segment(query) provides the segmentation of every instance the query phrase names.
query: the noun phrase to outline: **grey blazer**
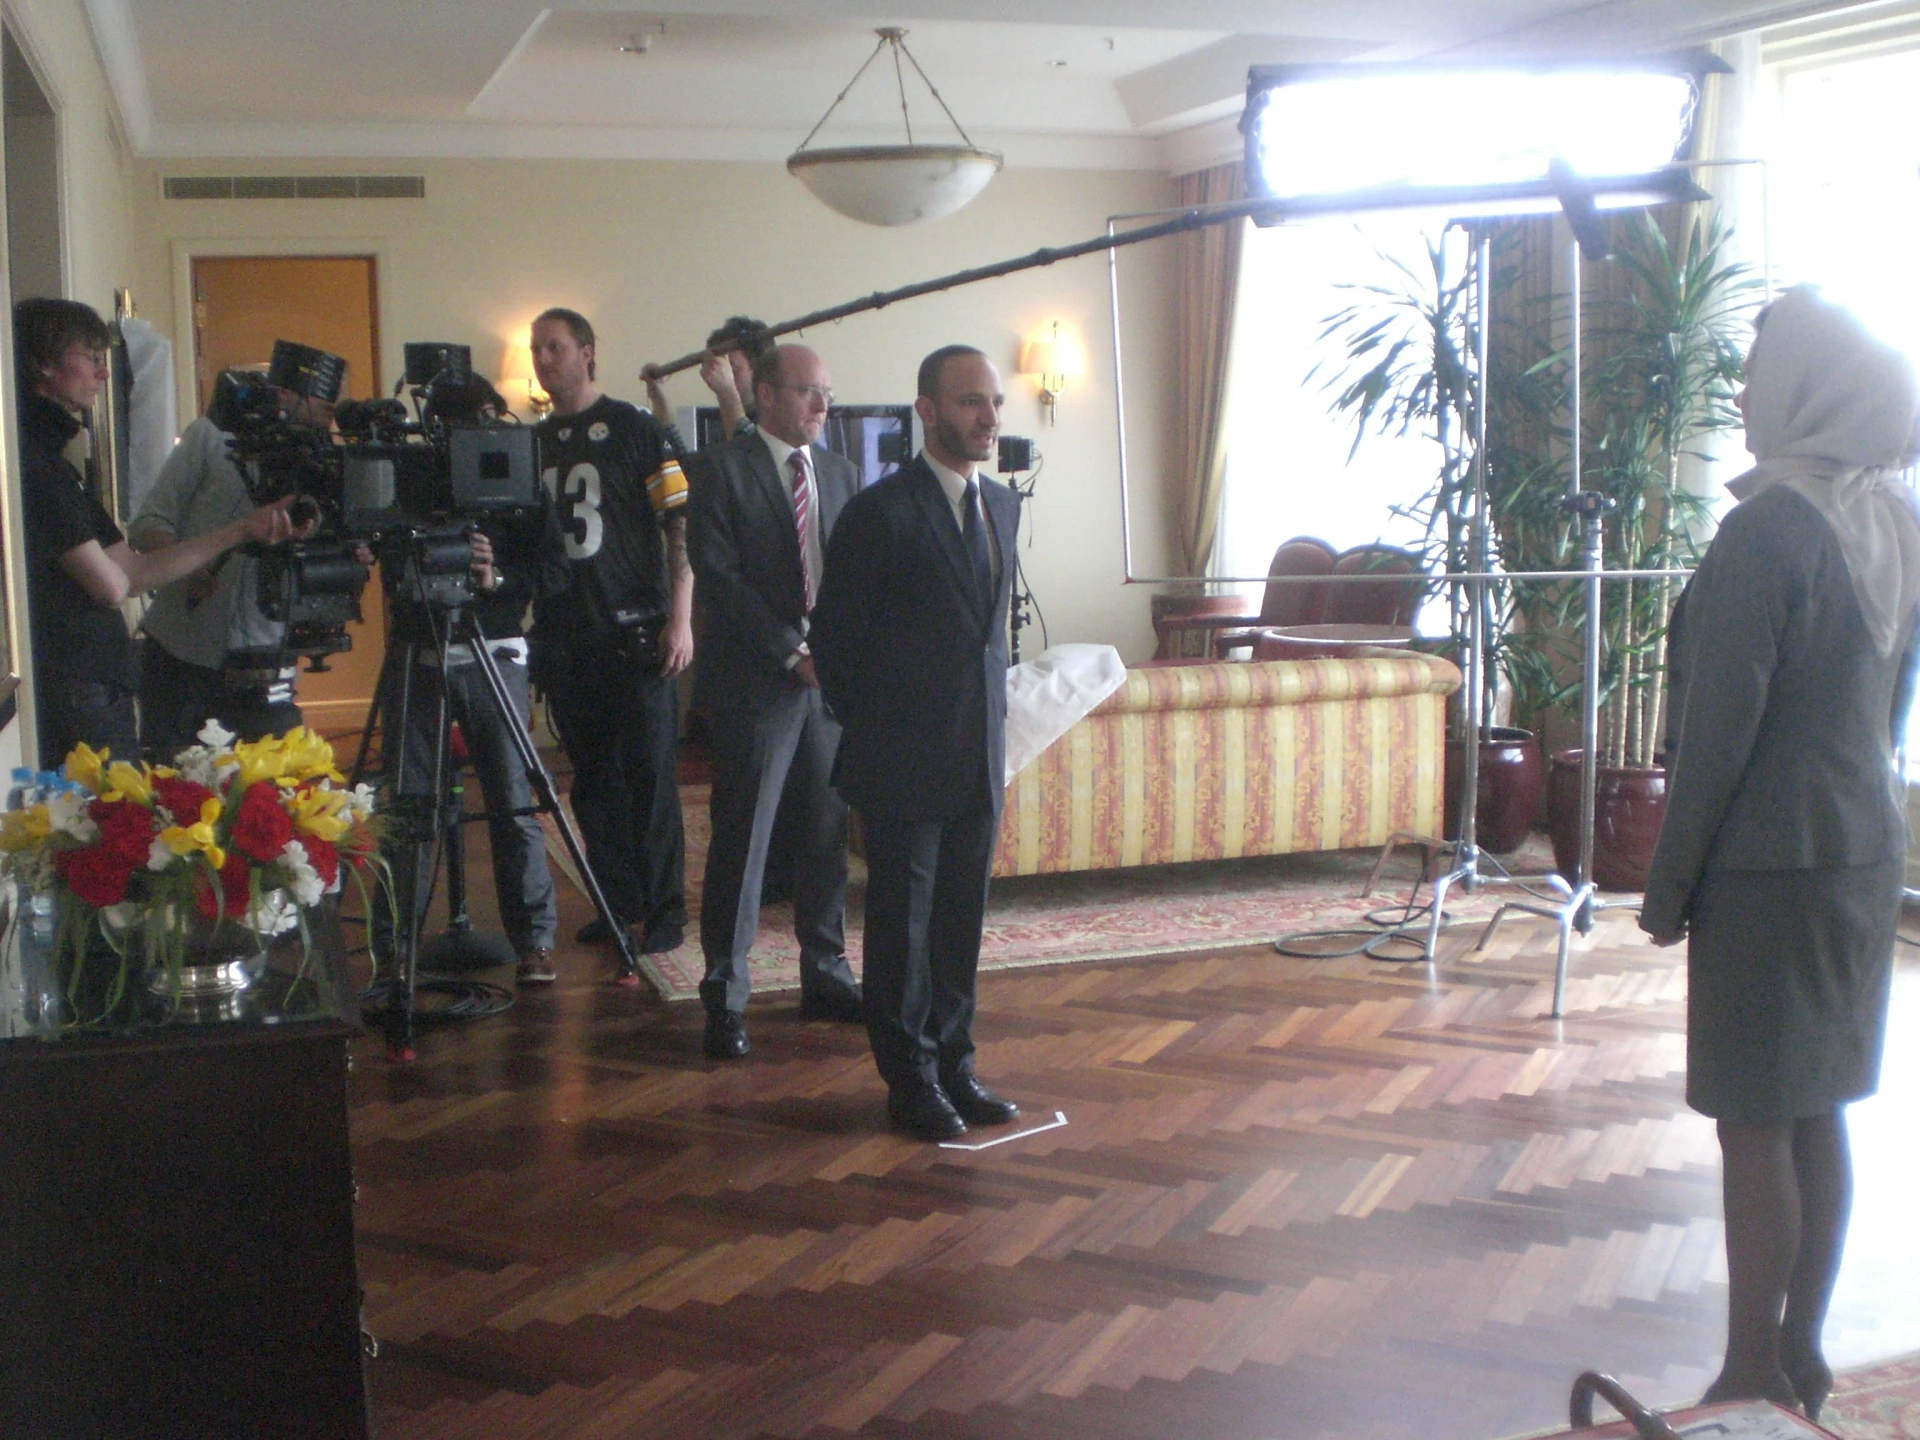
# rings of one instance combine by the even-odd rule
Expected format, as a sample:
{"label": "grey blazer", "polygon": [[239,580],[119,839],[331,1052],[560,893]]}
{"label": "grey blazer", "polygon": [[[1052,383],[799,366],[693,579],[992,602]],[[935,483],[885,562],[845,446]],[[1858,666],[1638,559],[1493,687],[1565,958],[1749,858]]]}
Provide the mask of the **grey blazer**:
{"label": "grey blazer", "polygon": [[[799,686],[785,662],[805,638],[803,585],[799,547],[790,493],[759,433],[753,431],[689,456],[689,553],[695,576],[695,606],[702,627],[695,673],[695,703],[716,708],[763,705],[771,697]],[[859,488],[859,473],[851,463],[817,445],[809,448],[818,497],[823,552],[843,507]]]}
{"label": "grey blazer", "polygon": [[1642,926],[1654,935],[1678,933],[1687,918],[1694,888],[1707,871],[1767,871],[1861,866],[1903,855],[1907,839],[1901,783],[1892,768],[1892,746],[1904,727],[1920,653],[1914,639],[1890,656],[1880,657],[1868,636],[1837,539],[1817,509],[1791,489],[1778,485],[1737,506],[1727,515],[1673,614],[1667,807],[1642,910]]}

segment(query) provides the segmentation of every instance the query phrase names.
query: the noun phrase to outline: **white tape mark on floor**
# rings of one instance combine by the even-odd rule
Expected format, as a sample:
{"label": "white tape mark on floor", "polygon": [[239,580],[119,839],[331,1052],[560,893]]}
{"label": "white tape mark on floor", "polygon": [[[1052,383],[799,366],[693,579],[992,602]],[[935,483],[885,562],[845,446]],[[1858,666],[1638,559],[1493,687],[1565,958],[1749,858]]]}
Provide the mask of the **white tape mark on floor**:
{"label": "white tape mark on floor", "polygon": [[1067,1125],[1067,1120],[1063,1112],[1056,1111],[1054,1120],[1046,1124],[977,1144],[966,1144],[955,1142],[941,1142],[938,1148],[953,1149],[967,1151],[980,1151]]}

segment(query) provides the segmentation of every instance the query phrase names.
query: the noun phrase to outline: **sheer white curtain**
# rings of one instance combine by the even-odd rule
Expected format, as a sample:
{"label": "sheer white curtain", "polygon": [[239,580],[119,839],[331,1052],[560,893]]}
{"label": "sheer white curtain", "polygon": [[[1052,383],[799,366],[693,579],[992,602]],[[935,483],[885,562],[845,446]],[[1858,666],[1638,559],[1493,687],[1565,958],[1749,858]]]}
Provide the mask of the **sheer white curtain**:
{"label": "sheer white curtain", "polygon": [[[1367,436],[1350,460],[1354,432],[1351,420],[1328,412],[1336,389],[1326,382],[1341,373],[1343,348],[1336,339],[1319,339],[1329,316],[1366,297],[1355,285],[1395,286],[1401,279],[1381,254],[1398,257],[1416,276],[1430,272],[1421,220],[1395,217],[1251,229],[1246,237],[1232,360],[1225,497],[1212,574],[1263,575],[1279,542],[1297,535],[1315,535],[1339,549],[1376,540],[1405,545],[1417,542],[1420,527],[1391,513],[1392,506],[1412,503],[1431,484],[1441,465],[1437,444],[1421,436]],[[1308,380],[1317,363],[1322,374]]]}

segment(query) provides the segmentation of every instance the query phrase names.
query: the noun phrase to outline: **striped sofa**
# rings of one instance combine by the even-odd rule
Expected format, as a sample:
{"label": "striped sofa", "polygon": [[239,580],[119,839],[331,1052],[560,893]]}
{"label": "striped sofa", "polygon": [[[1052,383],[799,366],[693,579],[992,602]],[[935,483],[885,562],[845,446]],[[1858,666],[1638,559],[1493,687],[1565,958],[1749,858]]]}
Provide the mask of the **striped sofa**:
{"label": "striped sofa", "polygon": [[1126,683],[1019,773],[1009,786],[992,874],[1006,876],[1381,845],[1396,830],[1438,834],[1443,800],[1443,744],[1447,698],[1461,683],[1458,669],[1443,659],[1408,651],[1376,650],[1338,659],[1194,664],[1129,669]]}

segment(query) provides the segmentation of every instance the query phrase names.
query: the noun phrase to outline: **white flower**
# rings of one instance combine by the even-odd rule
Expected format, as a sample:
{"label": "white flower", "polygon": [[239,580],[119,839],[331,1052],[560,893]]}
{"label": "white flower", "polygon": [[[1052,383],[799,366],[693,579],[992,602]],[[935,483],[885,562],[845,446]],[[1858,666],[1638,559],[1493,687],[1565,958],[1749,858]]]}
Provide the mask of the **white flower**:
{"label": "white flower", "polygon": [[290,840],[279,857],[281,866],[289,873],[289,883],[296,901],[303,906],[317,905],[326,891],[316,869],[310,863],[306,849],[299,840]]}
{"label": "white flower", "polygon": [[182,778],[213,790],[218,791],[215,751],[204,747],[194,747],[181,751],[176,757],[175,764]]}
{"label": "white flower", "polygon": [[229,749],[236,738],[235,734],[229,731],[216,719],[209,719],[195,737],[211,750],[220,751]]}
{"label": "white flower", "polygon": [[104,924],[111,929],[123,929],[133,923],[140,913],[140,907],[136,902],[124,901],[102,909],[99,913]]}
{"label": "white flower", "polygon": [[344,810],[357,820],[364,820],[373,814],[376,804],[376,796],[373,786],[364,782],[355,786],[349,794]]}
{"label": "white flower", "polygon": [[163,872],[177,859],[163,840],[156,836],[151,842],[146,866],[150,871]]}
{"label": "white flower", "polygon": [[299,921],[299,910],[284,889],[274,889],[264,893],[259,902],[248,911],[245,924],[257,933],[268,936],[276,935],[296,927]]}
{"label": "white flower", "polygon": [[80,790],[63,790],[48,800],[49,822],[55,831],[66,834],[83,844],[92,844],[98,835],[98,825],[85,813],[92,796]]}

